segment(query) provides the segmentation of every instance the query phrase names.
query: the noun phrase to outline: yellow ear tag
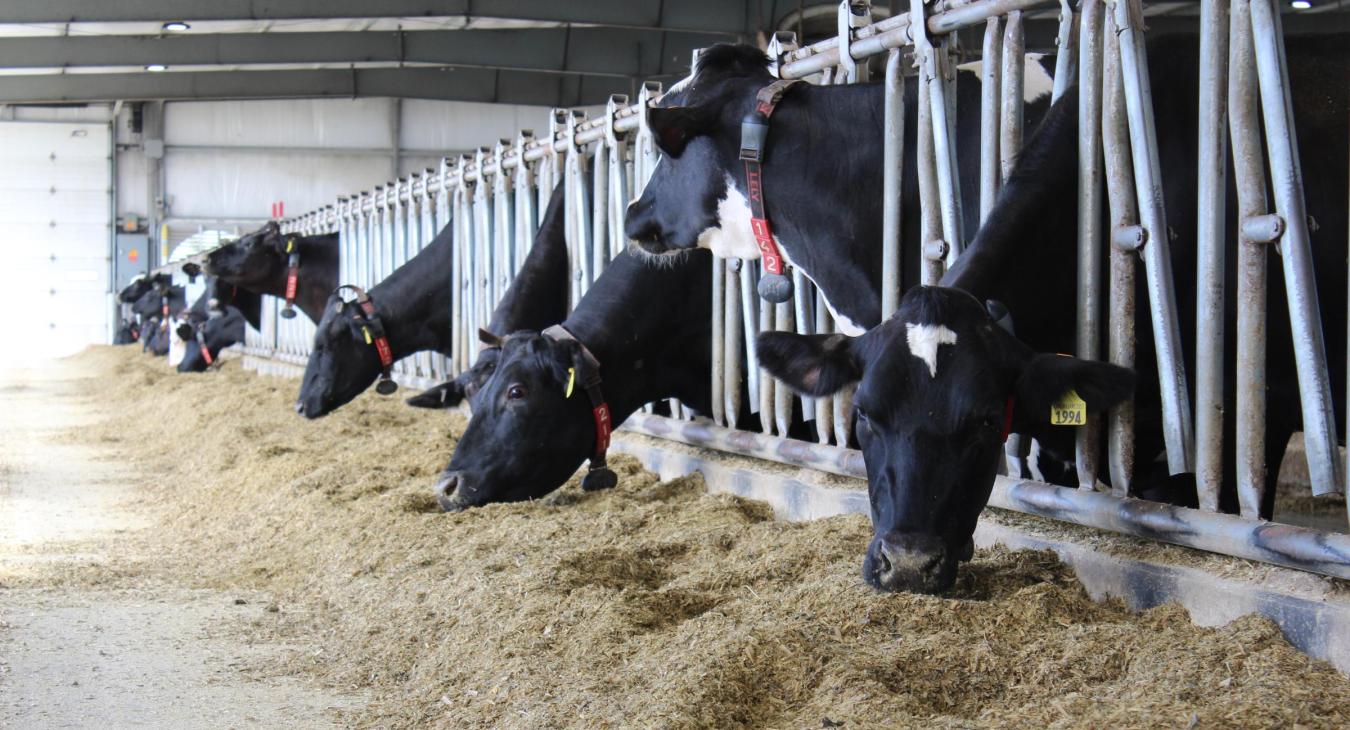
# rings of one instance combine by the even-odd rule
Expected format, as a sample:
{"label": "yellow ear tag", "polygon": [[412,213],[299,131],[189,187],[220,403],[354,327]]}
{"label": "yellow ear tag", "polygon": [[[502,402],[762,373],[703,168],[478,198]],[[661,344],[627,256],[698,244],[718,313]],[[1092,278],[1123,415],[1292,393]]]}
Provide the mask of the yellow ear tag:
{"label": "yellow ear tag", "polygon": [[1058,426],[1082,426],[1086,424],[1086,403],[1072,388],[1062,396],[1060,400],[1052,404],[1050,416],[1051,425]]}
{"label": "yellow ear tag", "polygon": [[362,330],[366,344],[368,345],[372,344],[372,338],[368,328],[363,326]]}
{"label": "yellow ear tag", "polygon": [[565,398],[570,398],[573,392],[575,381],[575,368],[568,368],[568,372],[569,378],[565,390]]}
{"label": "yellow ear tag", "polygon": [[290,254],[293,250],[294,244],[294,239],[290,237],[287,241],[287,245],[286,252]]}

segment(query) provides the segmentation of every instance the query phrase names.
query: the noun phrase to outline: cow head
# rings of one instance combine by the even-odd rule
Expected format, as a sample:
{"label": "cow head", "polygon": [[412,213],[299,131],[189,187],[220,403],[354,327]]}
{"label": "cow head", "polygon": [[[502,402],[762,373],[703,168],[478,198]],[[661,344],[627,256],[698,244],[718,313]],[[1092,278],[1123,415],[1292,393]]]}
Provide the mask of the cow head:
{"label": "cow head", "polygon": [[186,343],[185,353],[177,368],[178,372],[204,372],[210,365],[200,350],[203,343],[195,339],[198,331],[202,333],[205,346],[214,364],[222,349],[243,341],[246,323],[243,315],[237,308],[227,307],[220,316],[211,317],[194,325],[186,322],[179,325],[178,334]]}
{"label": "cow head", "polygon": [[1089,412],[1100,412],[1126,399],[1133,391],[1134,372],[1110,364],[1035,352],[1000,327],[976,298],[956,288],[922,287],[907,291],[895,316],[861,336],[762,333],[757,341],[760,365],[799,392],[826,396],[857,382],[855,400],[856,435],[864,453],[874,534],[863,562],[864,579],[881,590],[935,593],[948,589],[955,579],[957,563],[970,557],[977,518],[988,501],[1008,429],[1051,442],[1072,437],[1072,429],[1050,425],[1052,408],[1074,392]]}
{"label": "cow head", "polygon": [[363,318],[358,315],[358,305],[344,300],[335,292],[328,300],[323,315],[316,328],[315,338],[302,380],[301,388],[295,407],[297,412],[311,419],[323,416],[351,401],[370,386],[381,375],[382,369],[377,349],[366,342],[362,330]]}
{"label": "cow head", "polygon": [[492,502],[518,501],[541,497],[561,487],[595,448],[595,438],[590,401],[579,383],[573,383],[569,393],[570,368],[575,368],[580,349],[575,341],[551,339],[536,332],[521,332],[502,339],[499,360],[493,373],[471,399],[473,415],[435,489],[440,505],[449,512]]}
{"label": "cow head", "polygon": [[404,401],[409,405],[418,408],[437,409],[455,408],[465,399],[472,399],[477,392],[490,378],[499,363],[501,354],[500,339],[481,329],[478,335],[485,346],[479,352],[478,357],[473,366],[452,380],[433,387]]}
{"label": "cow head", "polygon": [[286,237],[281,232],[277,221],[270,221],[259,230],[245,235],[208,253],[206,263],[206,273],[218,277],[223,277],[236,284],[257,286],[265,284],[266,279],[286,265]]}
{"label": "cow head", "polygon": [[732,176],[739,167],[740,121],[752,105],[756,91],[774,80],[768,71],[768,58],[753,46],[720,44],[703,51],[691,76],[673,88],[649,114],[649,124],[662,156],[641,196],[629,206],[625,219],[626,234],[641,250],[656,254],[697,247],[712,248],[718,256],[756,257],[756,250],[751,234],[749,208],[743,195],[732,185]]}

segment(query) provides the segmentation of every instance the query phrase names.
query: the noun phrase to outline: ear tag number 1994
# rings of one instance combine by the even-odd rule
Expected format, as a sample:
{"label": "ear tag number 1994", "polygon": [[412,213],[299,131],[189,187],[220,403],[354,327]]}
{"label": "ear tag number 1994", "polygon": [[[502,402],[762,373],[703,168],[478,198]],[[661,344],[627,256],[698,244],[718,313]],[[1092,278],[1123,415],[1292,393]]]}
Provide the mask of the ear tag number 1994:
{"label": "ear tag number 1994", "polygon": [[1052,426],[1082,426],[1086,424],[1086,403],[1074,390],[1070,390],[1056,402],[1051,405],[1050,420]]}

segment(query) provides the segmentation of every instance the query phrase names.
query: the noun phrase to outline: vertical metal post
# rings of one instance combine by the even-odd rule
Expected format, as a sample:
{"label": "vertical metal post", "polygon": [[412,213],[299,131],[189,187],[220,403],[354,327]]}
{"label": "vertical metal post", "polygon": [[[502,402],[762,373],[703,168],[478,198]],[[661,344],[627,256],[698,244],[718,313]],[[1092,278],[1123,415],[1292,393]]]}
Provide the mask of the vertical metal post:
{"label": "vertical metal post", "polygon": [[726,259],[719,257],[712,257],[711,346],[711,399],[712,419],[718,426],[725,426],[727,422],[725,412],[724,375],[728,350],[726,346],[725,329],[726,319],[725,314],[726,298],[725,294],[726,276]]}
{"label": "vertical metal post", "polygon": [[[916,145],[916,170],[918,182],[921,217],[920,224],[922,246],[920,254],[921,283],[927,286],[936,285],[942,276],[947,243],[940,238],[941,229],[940,206],[934,204],[938,195],[938,186],[933,144],[931,107],[929,103],[930,84],[920,82],[918,86]],[[818,328],[818,332],[830,332]]]}
{"label": "vertical metal post", "polygon": [[743,360],[743,323],[740,310],[740,270],[745,268],[745,262],[737,259],[726,260],[723,273],[725,284],[723,313],[724,319],[724,361],[723,399],[726,424],[731,428],[736,428],[742,403],[741,385],[744,377]]}
{"label": "vertical metal post", "polygon": [[743,346],[745,351],[747,386],[750,409],[752,413],[759,413],[759,389],[761,370],[758,366],[755,344],[756,334],[758,330],[758,308],[760,301],[757,295],[754,276],[755,266],[743,261],[737,266],[739,283],[741,322],[744,339]]}
{"label": "vertical metal post", "polygon": [[980,221],[984,221],[994,207],[1001,181],[999,161],[1000,107],[1002,40],[1000,18],[996,16],[987,19],[984,35],[981,68],[981,96],[980,199]]}
{"label": "vertical metal post", "polygon": [[1116,0],[1114,16],[1119,32],[1119,46],[1135,178],[1136,193],[1144,226],[1148,235],[1143,251],[1161,394],[1165,440],[1169,469],[1174,474],[1193,471],[1193,427],[1181,342],[1169,238],[1164,209],[1163,190],[1152,109],[1152,99],[1142,33],[1142,13],[1138,0]]}
{"label": "vertical metal post", "polygon": [[1300,393],[1306,453],[1313,495],[1344,493],[1344,475],[1338,449],[1338,439],[1307,218],[1279,9],[1269,0],[1250,1],[1253,39],[1275,210],[1286,223],[1280,243]]}
{"label": "vertical metal post", "polygon": [[[833,397],[825,396],[815,400],[816,427],[818,439],[820,444],[829,444],[835,433],[833,414]],[[817,288],[815,306],[815,333],[824,334],[833,331],[833,320],[825,303],[824,293]],[[922,116],[924,107],[920,103],[919,110]],[[918,131],[922,135],[922,125]],[[924,149],[921,143],[920,150]],[[924,86],[920,85],[920,91]]]}
{"label": "vertical metal post", "polygon": [[[775,391],[779,384],[769,373],[761,368],[759,382],[759,406],[762,432],[771,435],[776,424],[775,409]],[[775,306],[768,302],[761,302],[759,306],[759,318],[757,330],[761,332],[767,332],[774,329],[775,317]],[[753,268],[748,266],[744,268]]]}
{"label": "vertical metal post", "polygon": [[[901,226],[905,107],[904,102],[904,83],[901,68],[903,53],[897,48],[889,51],[885,68],[884,87],[883,204],[881,319],[886,320],[898,309],[901,293]],[[801,300],[800,290],[793,299]]]}
{"label": "vertical metal post", "polygon": [[[1079,358],[1093,360],[1100,359],[1102,233],[1101,229],[1102,187],[1101,116],[1101,26],[1102,5],[1099,0],[1083,0],[1081,7],[1081,56],[1079,60],[1078,233],[1077,291],[1078,295],[1076,349]],[[1100,423],[1096,415],[1089,417],[1085,425],[1075,430],[1075,457],[1079,488],[1093,490],[1097,481]],[[1061,60],[1066,53],[1061,48]],[[1061,29],[1061,38],[1067,34]]]}
{"label": "vertical metal post", "polygon": [[609,212],[611,208],[609,204],[610,193],[609,189],[610,157],[612,152],[603,139],[596,144],[592,172],[591,219],[592,225],[591,238],[592,274],[595,279],[600,276],[609,260]]}
{"label": "vertical metal post", "polygon": [[1225,131],[1227,127],[1226,101],[1227,25],[1228,0],[1200,0],[1200,78],[1199,99],[1197,221],[1196,424],[1196,476],[1199,508],[1217,512],[1223,476],[1225,292],[1225,216],[1227,149]]}
{"label": "vertical metal post", "polygon": [[[795,395],[791,389],[775,382],[774,401],[774,411],[777,435],[787,437],[793,410],[793,400]],[[783,302],[774,305],[775,315],[775,330],[789,332],[795,331],[794,316],[794,308],[792,302]]]}
{"label": "vertical metal post", "polygon": [[[812,309],[815,299],[814,289],[810,281],[799,268],[794,268],[792,274],[794,289],[793,299],[796,333],[804,335],[813,333],[814,317]],[[802,420],[814,420],[816,416],[815,405],[815,399],[808,397],[801,397]]]}
{"label": "vertical metal post", "polygon": [[1002,51],[1002,102],[1000,128],[1000,159],[1002,180],[1006,181],[1011,173],[1022,145],[1023,133],[1024,60],[1025,53],[1023,21],[1021,11],[1014,11],[1007,14]]}
{"label": "vertical metal post", "polygon": [[[1058,20],[1059,24],[1056,40],[1056,63],[1052,87],[1052,101],[1058,100],[1069,87],[1074,76],[1074,47],[1075,16],[1070,0],[1060,0],[1061,10]],[[1080,24],[1079,29],[1086,29],[1087,26]],[[1084,4],[1080,1],[1080,7]]]}
{"label": "vertical metal post", "polygon": [[[1134,178],[1130,152],[1116,27],[1112,15],[1105,12],[1103,37],[1104,43],[1102,77],[1102,140],[1110,215],[1110,232],[1113,238],[1117,231],[1138,224],[1138,214],[1133,185]],[[1110,363],[1133,369],[1135,363],[1136,263],[1137,251],[1114,245],[1109,247],[1110,304],[1108,318],[1108,346]],[[1135,442],[1134,436],[1135,410],[1134,399],[1129,399],[1108,412],[1108,457],[1113,494],[1120,497],[1128,496],[1133,477]]]}

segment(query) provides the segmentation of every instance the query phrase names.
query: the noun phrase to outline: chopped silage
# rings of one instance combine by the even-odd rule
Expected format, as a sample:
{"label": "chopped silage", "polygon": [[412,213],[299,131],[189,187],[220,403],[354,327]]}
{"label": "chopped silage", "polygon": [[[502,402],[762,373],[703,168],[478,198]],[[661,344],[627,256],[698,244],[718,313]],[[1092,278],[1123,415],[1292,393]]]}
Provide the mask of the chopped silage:
{"label": "chopped silage", "polygon": [[[1070,572],[1048,553],[979,551],[950,596],[881,595],[862,584],[858,564],[870,533],[865,516],[846,516],[802,524],[775,522],[766,505],[706,491],[697,476],[662,482],[626,457],[617,458],[618,489],[586,495],[572,482],[547,500],[436,515],[429,488],[464,426],[462,416],[410,410],[398,400],[368,395],[323,420],[307,423],[292,413],[296,383],[246,374],[231,362],[222,372],[182,377],[129,349],[95,348],[74,361],[92,374],[83,384],[108,420],[71,437],[112,445],[147,473],[146,495],[162,522],[107,579],[126,585],[155,580],[268,591],[277,601],[253,621],[260,634],[303,636],[322,651],[298,654],[277,673],[304,673],[335,684],[368,687],[378,700],[350,722],[363,726],[542,727],[922,727],[1344,727],[1350,720],[1350,681],[1290,647],[1270,621],[1249,616],[1219,629],[1195,628],[1175,605],[1139,613],[1089,600]],[[100,580],[97,566],[76,580]]]}

